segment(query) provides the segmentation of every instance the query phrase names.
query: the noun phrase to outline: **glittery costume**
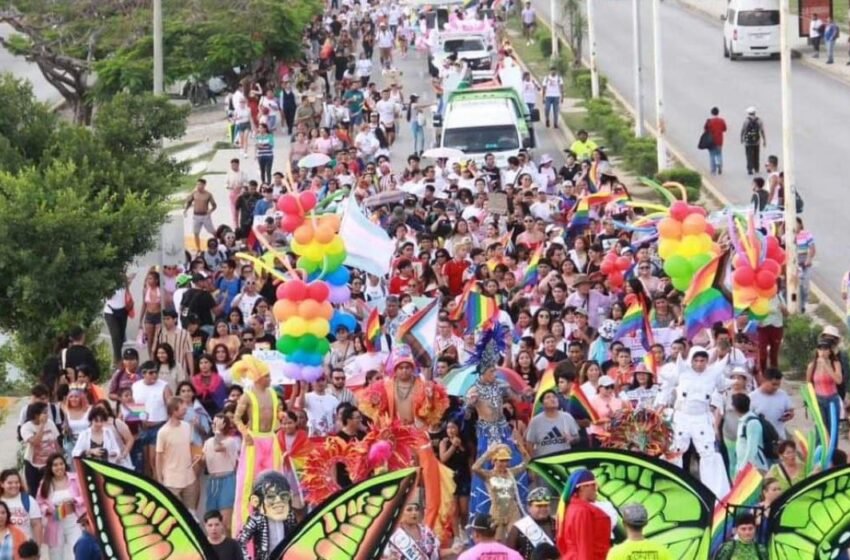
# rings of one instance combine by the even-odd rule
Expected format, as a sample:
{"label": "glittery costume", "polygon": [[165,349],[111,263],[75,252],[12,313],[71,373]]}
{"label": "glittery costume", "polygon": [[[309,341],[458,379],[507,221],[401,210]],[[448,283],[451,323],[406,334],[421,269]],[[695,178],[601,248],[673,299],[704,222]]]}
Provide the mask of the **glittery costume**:
{"label": "glittery costume", "polygon": [[519,504],[523,502],[520,497],[517,477],[525,474],[526,464],[523,459],[515,466],[509,467],[504,475],[497,474],[495,470],[483,468],[484,463],[491,459],[508,458],[512,454],[507,444],[501,444],[496,448],[496,452],[489,456],[486,452],[481,454],[471,469],[483,483],[488,497],[487,512],[491,515],[496,531],[496,541],[503,542],[511,526],[521,518],[524,514]]}

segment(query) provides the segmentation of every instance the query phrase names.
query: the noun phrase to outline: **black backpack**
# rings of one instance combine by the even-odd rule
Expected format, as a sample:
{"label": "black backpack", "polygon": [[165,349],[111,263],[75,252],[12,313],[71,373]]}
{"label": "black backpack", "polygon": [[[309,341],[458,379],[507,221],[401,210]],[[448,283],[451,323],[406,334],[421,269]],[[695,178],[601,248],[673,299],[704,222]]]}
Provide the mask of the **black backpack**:
{"label": "black backpack", "polygon": [[747,124],[745,129],[744,136],[745,143],[751,145],[758,144],[760,137],[760,122],[758,118],[748,118]]}
{"label": "black backpack", "polygon": [[[773,425],[760,414],[757,417],[748,419],[747,424],[754,421],[759,422],[762,429],[762,440],[761,447],[765,457],[769,461],[777,461],[779,457],[778,452],[778,446],[780,439],[778,432]],[[747,429],[743,429],[741,437],[746,438]]]}

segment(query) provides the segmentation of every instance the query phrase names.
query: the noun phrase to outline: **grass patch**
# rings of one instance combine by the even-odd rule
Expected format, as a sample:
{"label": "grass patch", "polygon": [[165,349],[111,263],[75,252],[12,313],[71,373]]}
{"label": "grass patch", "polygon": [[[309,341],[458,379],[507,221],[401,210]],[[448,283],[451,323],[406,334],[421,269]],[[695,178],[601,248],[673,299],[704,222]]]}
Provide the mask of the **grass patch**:
{"label": "grass patch", "polygon": [[213,151],[230,149],[234,149],[235,147],[234,143],[223,141],[218,141],[213,144]]}
{"label": "grass patch", "polygon": [[201,139],[200,140],[176,144],[163,148],[162,152],[167,155],[172,156],[177,153],[182,151],[187,150],[202,143]]}
{"label": "grass patch", "polygon": [[[824,304],[818,304],[813,314],[819,319],[825,323],[836,327],[841,332],[843,337],[847,337],[850,333],[844,320],[835,313],[832,308]],[[812,296],[810,293],[810,300]]]}

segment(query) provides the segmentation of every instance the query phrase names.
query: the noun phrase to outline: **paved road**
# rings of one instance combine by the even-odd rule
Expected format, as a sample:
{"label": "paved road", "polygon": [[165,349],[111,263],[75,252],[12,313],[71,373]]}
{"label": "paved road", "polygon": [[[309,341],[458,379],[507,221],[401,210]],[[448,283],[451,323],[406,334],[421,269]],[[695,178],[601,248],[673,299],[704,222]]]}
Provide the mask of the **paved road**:
{"label": "paved road", "polygon": [[[44,78],[37,66],[21,57],[14,56],[4,48],[0,46],[0,71],[11,73],[20,78],[24,78],[30,81],[33,85],[33,89],[34,93],[39,100],[47,103],[51,106],[62,101],[62,98],[58,91],[51,86]],[[13,29],[7,24],[0,24],[0,36],[7,38],[14,33]]]}
{"label": "paved road", "polygon": [[[733,203],[745,203],[750,197],[750,179],[746,174],[744,154],[738,136],[747,106],[756,106],[765,124],[768,146],[762,160],[769,154],[781,155],[781,117],[778,61],[728,61],[722,57],[722,29],[720,24],[671,2],[662,2],[663,50],[666,121],[670,142],[701,172],[708,176],[709,170],[706,154],[695,147],[709,108],[718,105],[732,132],[726,139],[724,175],[711,180]],[[850,222],[836,220],[836,209],[847,207],[844,182],[850,167],[845,150],[850,143],[850,131],[839,125],[850,120],[850,106],[847,102],[848,86],[794,60],[793,69],[793,100],[797,180],[798,188],[805,201],[804,224],[815,236],[819,255],[815,263],[814,280],[838,303],[840,277],[848,269],[848,259],[844,257],[846,240],[850,234]],[[630,100],[633,96],[631,4],[620,0],[594,0],[596,4],[599,68],[615,88]],[[652,35],[650,1],[643,0],[642,13],[645,114],[654,122],[654,75],[652,67]],[[533,0],[538,13],[548,18],[549,1]]]}

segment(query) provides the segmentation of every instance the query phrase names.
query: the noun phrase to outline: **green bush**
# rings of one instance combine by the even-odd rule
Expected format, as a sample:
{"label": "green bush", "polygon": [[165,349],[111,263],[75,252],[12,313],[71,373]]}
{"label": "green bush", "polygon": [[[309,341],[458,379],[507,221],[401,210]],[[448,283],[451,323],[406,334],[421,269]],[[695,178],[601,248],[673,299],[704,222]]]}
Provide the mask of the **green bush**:
{"label": "green bush", "polygon": [[[573,70],[572,75],[572,82],[583,98],[588,99],[592,98],[591,74],[589,69],[583,68],[578,68]],[[604,92],[607,85],[607,80],[604,76],[600,75],[599,78],[600,92]]]}
{"label": "green bush", "polygon": [[815,324],[811,317],[804,314],[790,316],[785,319],[780,359],[783,367],[791,375],[787,376],[800,378],[804,376],[807,364],[812,359],[817,343],[817,338],[822,329],[819,325]]}
{"label": "green bush", "polygon": [[610,101],[603,98],[597,99],[588,99],[585,103],[585,107],[587,111],[587,124],[589,128],[596,130],[600,129],[608,118],[615,117],[613,107]]}
{"label": "green bush", "polygon": [[[660,183],[671,181],[681,183],[685,188],[688,197],[688,201],[693,202],[698,200],[700,196],[702,187],[702,178],[701,174],[693,170],[682,167],[676,167],[659,172],[654,179]],[[672,192],[678,197],[680,193],[678,189],[673,189]]]}
{"label": "green bush", "polygon": [[628,167],[638,175],[651,176],[657,174],[657,153],[656,142],[654,138],[641,137],[643,138],[632,138],[627,141],[623,151],[623,158]]}
{"label": "green bush", "polygon": [[605,140],[607,150],[614,153],[621,153],[633,135],[632,131],[628,125],[629,123],[620,116],[616,114],[612,114],[604,117],[600,131]]}

